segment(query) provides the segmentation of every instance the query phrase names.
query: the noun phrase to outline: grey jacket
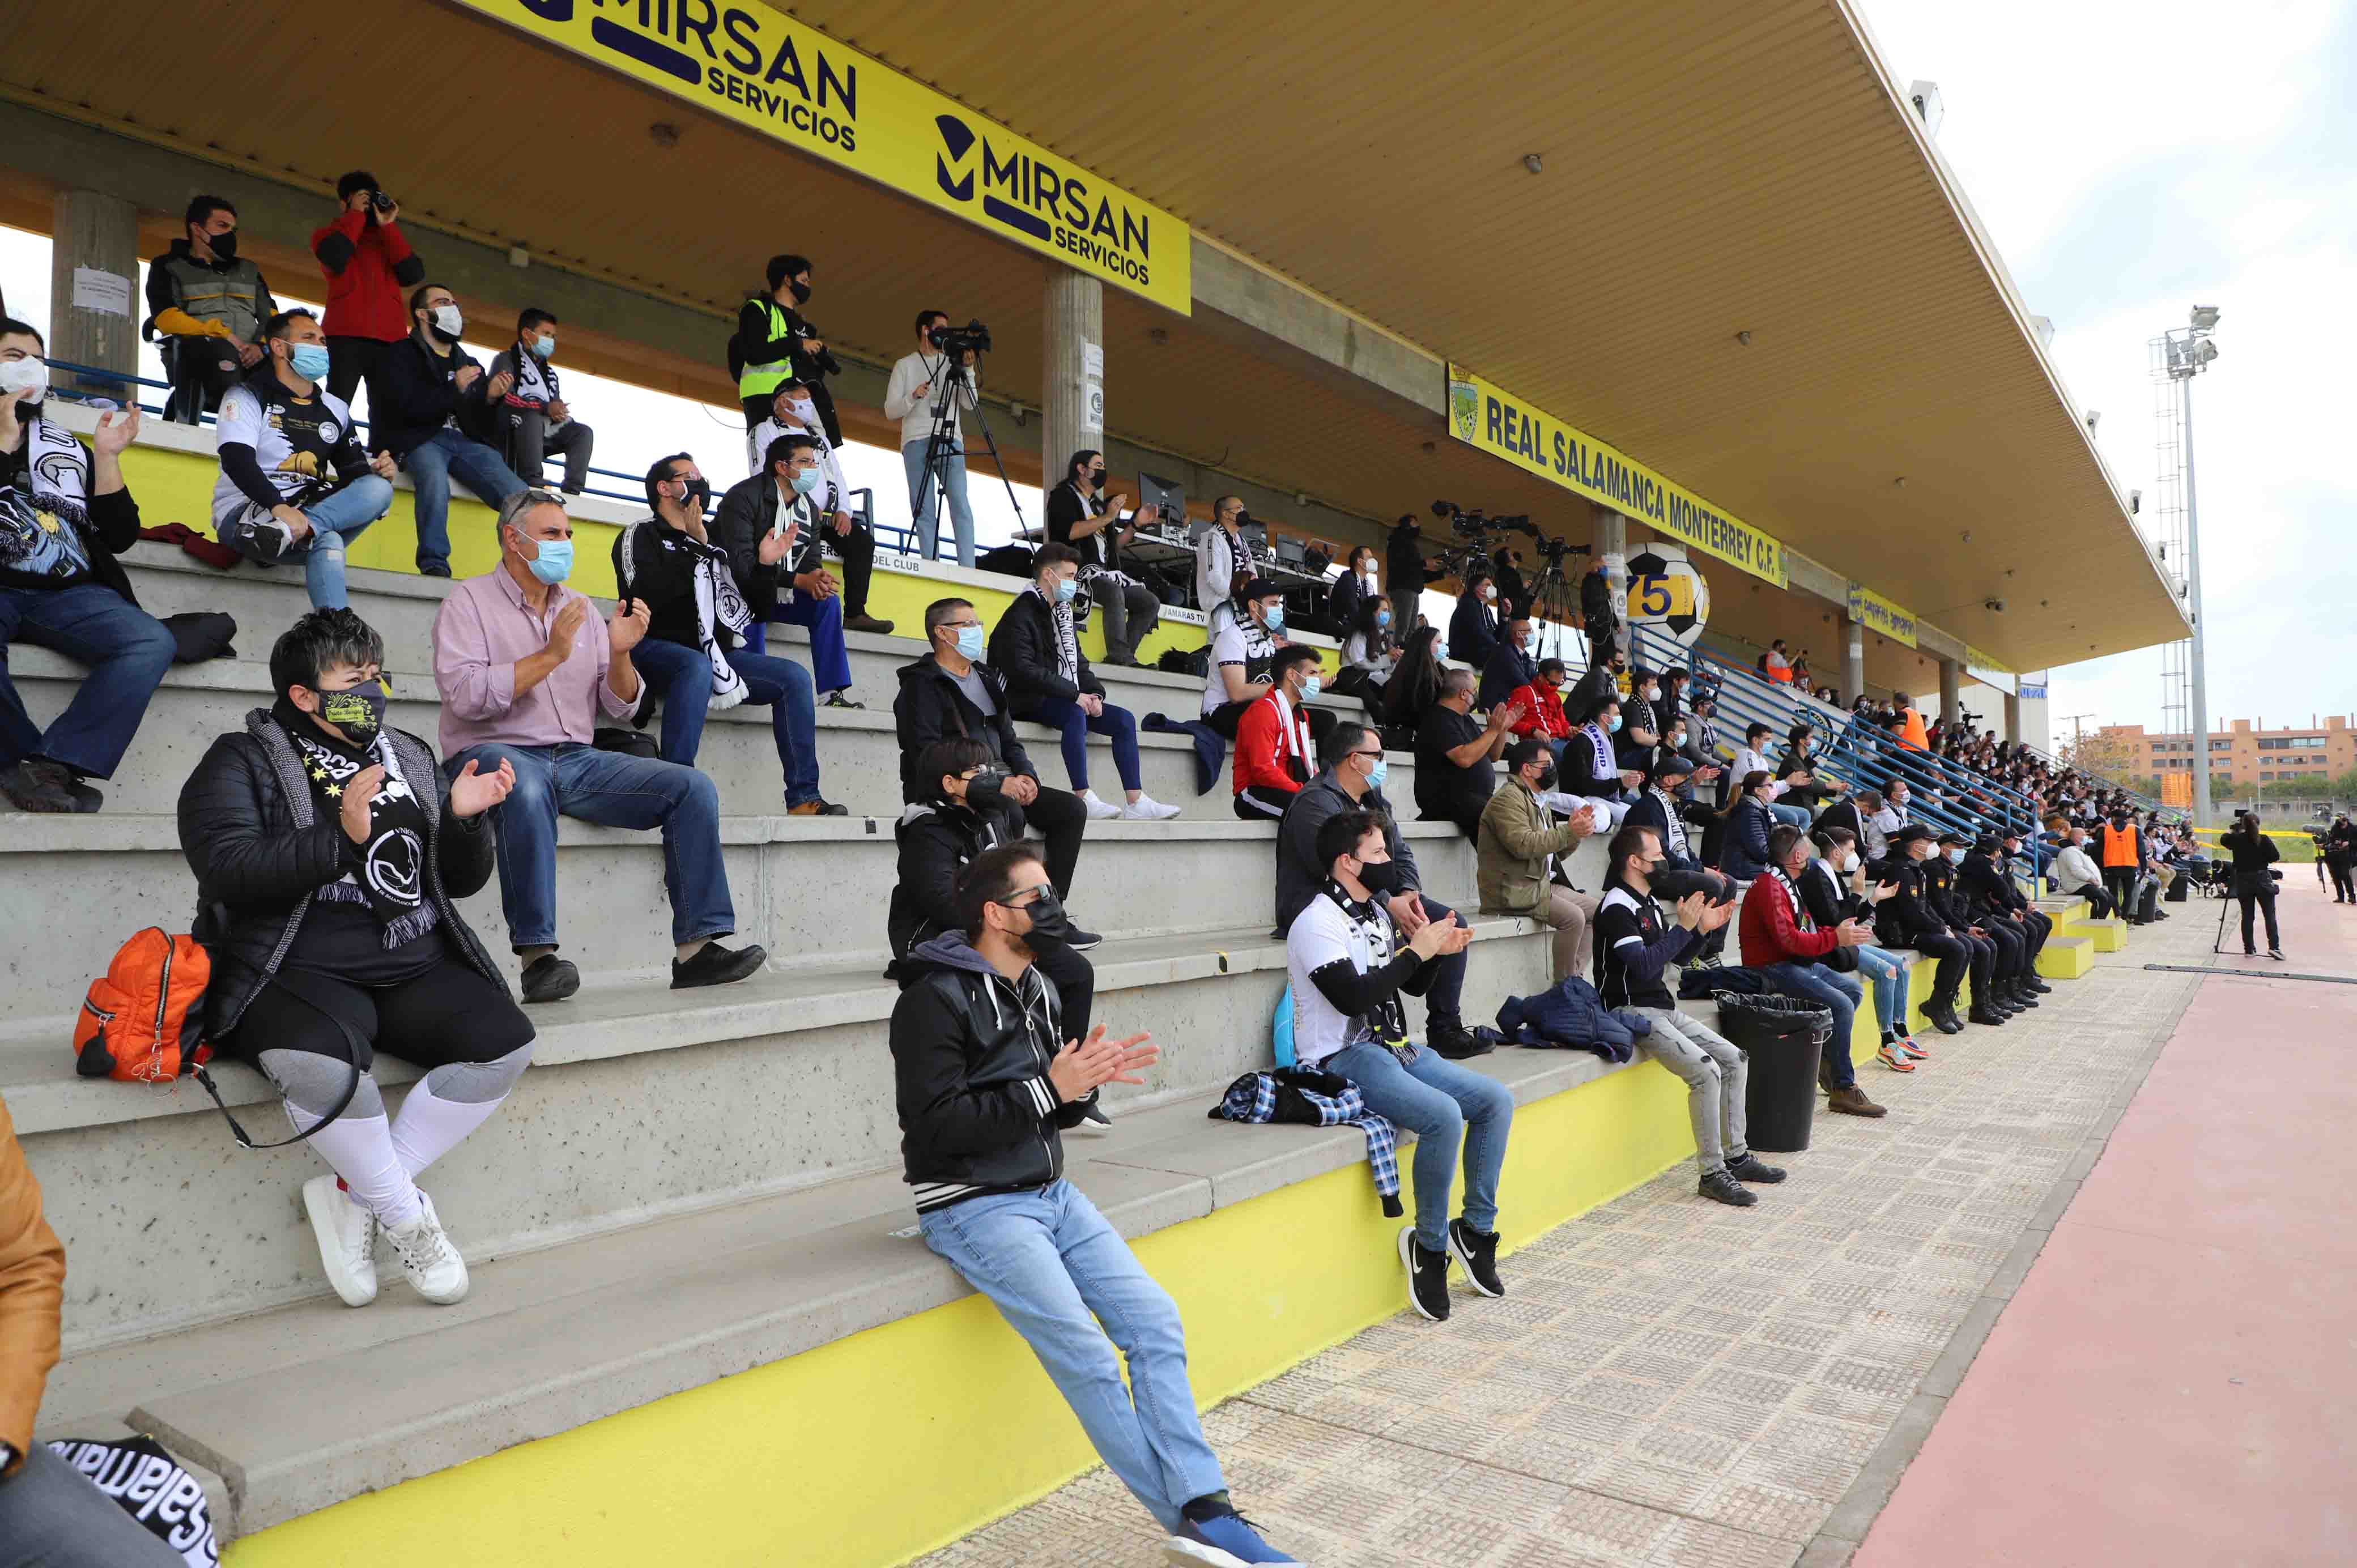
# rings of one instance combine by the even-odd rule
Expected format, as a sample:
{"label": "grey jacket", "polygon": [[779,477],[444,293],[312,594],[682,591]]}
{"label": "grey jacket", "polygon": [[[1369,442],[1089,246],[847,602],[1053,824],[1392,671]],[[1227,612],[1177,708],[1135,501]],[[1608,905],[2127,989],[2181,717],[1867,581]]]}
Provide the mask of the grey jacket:
{"label": "grey jacket", "polygon": [[1402,890],[1421,890],[1420,874],[1413,854],[1399,834],[1394,812],[1380,791],[1372,791],[1361,801],[1354,802],[1336,780],[1332,769],[1324,770],[1300,789],[1288,805],[1280,824],[1276,857],[1276,934],[1286,935],[1295,918],[1313,900],[1327,878],[1327,868],[1317,862],[1316,843],[1321,824],[1340,811],[1360,806],[1382,812],[1385,819],[1386,844],[1393,862],[1401,867]]}

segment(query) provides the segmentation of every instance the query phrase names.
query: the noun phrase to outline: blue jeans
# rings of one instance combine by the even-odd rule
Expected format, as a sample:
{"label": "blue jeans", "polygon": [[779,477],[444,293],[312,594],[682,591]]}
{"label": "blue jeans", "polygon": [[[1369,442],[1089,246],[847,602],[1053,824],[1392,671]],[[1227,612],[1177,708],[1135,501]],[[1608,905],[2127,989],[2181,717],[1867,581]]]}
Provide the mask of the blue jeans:
{"label": "blue jeans", "polygon": [[1762,967],[1760,971],[1774,992],[1793,998],[1818,1003],[1831,1009],[1834,1033],[1826,1046],[1824,1058],[1830,1068],[1830,1078],[1837,1089],[1855,1085],[1855,1071],[1851,1058],[1851,1039],[1857,1005],[1863,998],[1863,990],[1853,976],[1834,972],[1816,963],[1788,961]]}
{"label": "blue jeans", "polygon": [[1910,1032],[1907,1023],[1910,972],[1894,954],[1869,944],[1855,950],[1859,962],[1858,975],[1873,983],[1878,1026],[1884,1035],[1904,1035]]}
{"label": "blue jeans", "polygon": [[[846,690],[853,684],[843,626],[843,600],[838,596],[817,599],[798,593],[790,603],[779,605],[770,612],[770,622],[802,627],[810,633],[813,671],[817,691],[831,693]],[[755,653],[766,653],[766,627],[757,620],[748,630],[747,644]]]}
{"label": "blue jeans", "polygon": [[1059,698],[1039,698],[1029,711],[1019,715],[1060,731],[1063,759],[1071,786],[1075,792],[1090,789],[1087,736],[1090,732],[1110,736],[1115,763],[1125,790],[1142,790],[1135,722],[1129,711],[1106,703],[1100,716],[1090,717],[1075,701]]}
{"label": "blue jeans", "polygon": [[1184,1330],[1175,1305],[1086,1197],[1065,1180],[1057,1180],[1039,1191],[977,1197],[922,1215],[920,1227],[926,1244],[993,1303],[1032,1350],[1075,1414],[1103,1461],[1168,1532],[1178,1530],[1183,1504],[1227,1487],[1200,1426],[1187,1370]]}
{"label": "blue jeans", "polygon": [[1787,823],[1807,829],[1813,819],[1805,808],[1795,805],[1788,805],[1779,801],[1770,801],[1768,808],[1775,821],[1781,823]]}
{"label": "blue jeans", "polygon": [[[924,560],[937,559],[938,541],[929,515],[932,505],[932,482],[925,463],[928,442],[920,441],[906,444],[902,449],[910,500],[912,521]],[[975,564],[975,530],[967,493],[967,472],[962,449],[947,458],[942,489],[952,522],[960,565],[971,568]]]}
{"label": "blue jeans", "polygon": [[315,530],[302,547],[308,598],[314,609],[348,607],[345,582],[345,555],[347,544],[389,511],[394,489],[389,481],[371,472],[303,510]]}
{"label": "blue jeans", "polygon": [[1413,1165],[1416,1236],[1427,1250],[1437,1251],[1445,1248],[1450,1193],[1461,1141],[1465,1186],[1462,1214],[1469,1226],[1482,1231],[1495,1231],[1497,1187],[1514,1107],[1511,1092],[1501,1084],[1415,1045],[1408,1066],[1383,1046],[1364,1041],[1345,1047],[1318,1065],[1357,1086],[1368,1109],[1418,1137]]}
{"label": "blue jeans", "polygon": [[733,933],[734,916],[718,836],[718,792],[707,776],[689,767],[600,750],[590,745],[522,746],[487,742],[454,754],[445,765],[453,779],[470,759],[484,772],[496,771],[502,758],[513,764],[517,780],[507,800],[490,811],[503,907],[511,946],[517,949],[556,946],[555,855],[558,815],[613,827],[662,830],[674,944]]}
{"label": "blue jeans", "polygon": [[[174,660],[175,639],[161,623],[107,587],[86,582],[63,588],[29,590],[0,586],[0,767],[11,767],[28,757],[43,757],[89,778],[110,779],[138,728],[152,694]],[[45,733],[32,723],[7,673],[6,646],[20,640],[52,650],[89,667],[76,694]]]}
{"label": "blue jeans", "polygon": [[[819,800],[819,766],[815,735],[815,692],[810,673],[792,661],[740,649],[727,655],[728,662],[747,684],[748,704],[772,706],[774,738],[785,782],[785,800],[790,806]],[[700,650],[648,638],[632,651],[632,664],[662,700],[661,754],[666,761],[692,768],[699,750],[712,690],[712,667]]]}
{"label": "blue jeans", "polygon": [[526,487],[494,449],[446,426],[401,457],[402,467],[410,475],[414,485],[417,564],[420,569],[448,566],[449,552],[447,515],[453,475],[480,500],[494,507]]}

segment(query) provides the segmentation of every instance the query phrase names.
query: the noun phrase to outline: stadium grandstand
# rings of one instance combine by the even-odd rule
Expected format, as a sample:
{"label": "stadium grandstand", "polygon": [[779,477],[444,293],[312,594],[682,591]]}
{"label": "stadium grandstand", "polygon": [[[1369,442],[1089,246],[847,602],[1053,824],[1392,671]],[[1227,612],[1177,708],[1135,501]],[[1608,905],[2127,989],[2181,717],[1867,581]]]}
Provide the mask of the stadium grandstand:
{"label": "stadium grandstand", "polygon": [[[0,1096],[64,1258],[54,1368],[0,1374],[0,1440],[155,1441],[197,1479],[231,1564],[815,1563],[1148,1561],[1043,1534],[1033,1552],[952,1545],[1094,1465],[1089,1433],[918,1212],[959,1181],[918,1170],[908,1030],[912,842],[990,775],[1071,916],[1051,991],[1160,1057],[992,1086],[1175,1303],[1197,1406],[1259,1389],[1415,1302],[1420,1240],[1386,1213],[1364,1126],[1239,1127],[1205,1114],[1309,1019],[1281,909],[1294,818],[1356,733],[1431,908],[1458,911],[1454,983],[1386,1004],[1512,1108],[1499,1219],[1459,1261],[1457,1333],[1480,1316],[1479,1273],[1700,1157],[1688,1084],[1645,1054],[1500,1048],[1491,1014],[1564,981],[1562,906],[1628,883],[1602,823],[1655,796],[1728,895],[1784,878],[1743,847],[1791,820],[1874,854],[1860,881],[2015,933],[1945,950],[1862,905],[1887,981],[1850,989],[1824,1069],[1844,1149],[1889,1144],[1972,1047],[2114,983],[2178,876],[2212,871],[2154,802],[2049,756],[2042,671],[2184,636],[2181,610],[1921,115],[1845,0],[1759,9],[1609,0],[1553,23],[1392,5],[974,8],[640,0],[414,0],[230,9],[25,10],[0,65],[0,220],[52,242],[50,317],[0,328],[19,519],[4,566],[8,972]],[[443,970],[479,949],[499,983],[376,1059],[364,1091],[412,1167],[361,1193],[360,1105],[313,1105],[298,1086],[355,1053],[230,1019],[203,1087],[89,1077],[87,989],[137,932],[209,932],[215,994],[366,908],[394,939],[438,907]],[[1488,793],[1521,783],[1590,827],[1534,872],[1538,910],[1496,902]],[[402,766],[401,731],[449,769],[399,791],[435,865],[397,861],[397,818],[300,796],[307,768]],[[611,467],[589,445],[625,446],[591,379],[718,410],[680,460]],[[1753,952],[1755,894],[1675,991],[1677,1014],[1706,1024]],[[555,809],[576,752],[630,759],[676,798]],[[1261,1504],[1282,1466],[1233,1461],[1236,1501],[1306,1562],[1352,1539]],[[978,539],[959,514],[1003,477],[1046,498],[1029,539]],[[800,480],[851,445],[901,452],[909,488]],[[918,929],[980,944],[1012,919],[965,883]],[[1229,1516],[1147,1519],[1108,1480],[1103,1495],[1213,1564]],[[232,875],[227,862],[323,843],[307,882]],[[476,365],[443,310],[507,351]],[[2050,609],[2033,582],[2105,584]],[[170,342],[167,374],[140,377],[142,341]],[[70,630],[60,595],[102,596]]]}

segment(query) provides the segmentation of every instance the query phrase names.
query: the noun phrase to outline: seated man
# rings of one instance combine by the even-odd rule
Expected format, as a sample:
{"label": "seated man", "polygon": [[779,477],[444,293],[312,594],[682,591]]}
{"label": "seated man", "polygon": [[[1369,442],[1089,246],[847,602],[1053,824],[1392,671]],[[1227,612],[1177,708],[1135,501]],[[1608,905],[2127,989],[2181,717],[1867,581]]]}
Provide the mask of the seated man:
{"label": "seated man", "polygon": [[1834,1029],[1821,1057],[1820,1079],[1829,1090],[1828,1111],[1879,1118],[1887,1110],[1870,1100],[1857,1082],[1852,1057],[1853,1021],[1864,992],[1853,976],[1826,969],[1820,961],[1836,949],[1861,946],[1872,941],[1873,932],[1863,921],[1849,920],[1829,931],[1817,929],[1796,882],[1809,858],[1809,843],[1803,831],[1781,822],[1768,837],[1769,864],[1744,894],[1738,930],[1743,965],[1760,971],[1774,992],[1828,1008]]}
{"label": "seated man", "polygon": [[[903,801],[915,805],[929,800],[938,787],[919,764],[926,747],[943,739],[969,736],[985,742],[996,767],[1006,770],[996,810],[1005,822],[1004,838],[1013,840],[1028,825],[1045,838],[1045,863],[1060,898],[1069,897],[1088,814],[1075,794],[1044,788],[1012,725],[1007,683],[1001,673],[984,661],[986,647],[982,622],[971,602],[952,598],[934,601],[925,611],[925,628],[932,650],[898,671],[899,689],[894,706]],[[1074,945],[1092,946],[1096,937],[1080,932]]]}
{"label": "seated man", "polygon": [[[1015,597],[989,638],[990,662],[1006,680],[1008,699],[1015,716],[1059,730],[1068,779],[1091,820],[1164,821],[1178,815],[1181,808],[1163,805],[1144,793],[1135,718],[1129,711],[1107,702],[1104,690],[1080,647],[1074,610],[1079,557],[1071,546],[1049,542],[1036,553],[1031,585]],[[1126,800],[1120,808],[1100,799],[1091,789],[1087,738],[1091,732],[1108,736]]]}
{"label": "seated man", "polygon": [[1658,675],[1640,666],[1631,671],[1629,694],[1622,706],[1623,725],[1615,737],[1617,758],[1624,768],[1642,769],[1662,739],[1662,726],[1654,707],[1661,692]]}
{"label": "seated man", "polygon": [[[1285,938],[1299,913],[1316,899],[1327,880],[1327,866],[1318,856],[1318,835],[1325,821],[1341,811],[1364,809],[1383,823],[1390,871],[1381,875],[1397,885],[1385,892],[1381,902],[1400,931],[1412,935],[1429,921],[1448,919],[1452,909],[1422,891],[1421,873],[1410,847],[1398,832],[1395,815],[1382,790],[1387,762],[1375,730],[1343,721],[1318,743],[1321,772],[1295,796],[1280,825],[1276,861],[1276,937]],[[1411,990],[1426,1003],[1427,1043],[1442,1055],[1457,1060],[1487,1052],[1501,1038],[1489,1026],[1465,1027],[1459,1008],[1467,961],[1458,951],[1439,957]]]}
{"label": "seated man", "polygon": [[1477,843],[1478,876],[1481,912],[1523,917],[1553,929],[1553,980],[1588,972],[1588,936],[1599,898],[1555,882],[1556,863],[1603,823],[1603,812],[1587,801],[1559,822],[1549,806],[1557,770],[1551,752],[1542,740],[1527,739],[1515,742],[1505,750],[1506,781],[1491,795],[1480,818]]}
{"label": "seated man", "polygon": [[631,659],[650,623],[643,600],[599,628],[589,599],[563,585],[573,564],[572,526],[556,494],[533,488],[502,504],[500,519],[500,564],[455,586],[436,616],[432,639],[446,768],[513,769],[516,786],[491,814],[510,943],[522,962],[522,987],[525,1003],[563,1001],[580,987],[577,968],[556,954],[556,822],[560,814],[603,825],[662,832],[674,946],[672,988],[728,983],[756,973],[767,956],[758,944],[730,951],[715,940],[735,931],[734,915],[719,840],[717,791],[709,778],[692,768],[596,747],[597,720],[629,723],[645,694]]}
{"label": "seated man", "polygon": [[[915,770],[935,785],[927,799],[908,805],[895,826],[898,875],[888,910],[887,935],[893,959],[888,977],[905,978],[909,952],[938,936],[958,929],[956,882],[980,855],[1001,845],[1022,842],[1000,806],[1010,776],[981,738],[954,736],[928,744],[914,760]],[[1029,944],[1037,966],[1058,990],[1060,1018],[1071,1037],[1086,1037],[1092,1012],[1095,975],[1091,962],[1066,940],[1068,918],[1051,934],[1045,925],[1035,926]],[[1078,1131],[1108,1132],[1112,1123],[1099,1104],[1088,1102]]]}
{"label": "seated man", "polygon": [[[1924,906],[1963,949],[1973,989],[1967,1020],[1977,1025],[1999,1026],[2014,1015],[2013,1007],[2000,1000],[1995,965],[2001,949],[1988,930],[1978,923],[1957,886],[1957,869],[1965,856],[1964,841],[1958,833],[1939,834],[1916,823],[1893,835],[1894,860],[1900,856],[1901,845],[1929,843],[1929,851],[1907,851],[1909,860],[1920,854],[1921,898]],[[1941,1024],[1943,1032],[1956,1032]]]}
{"label": "seated man", "polygon": [[494,447],[501,408],[515,379],[508,374],[487,376],[459,344],[465,320],[450,291],[436,285],[423,285],[409,295],[411,331],[407,338],[385,349],[377,381],[371,383],[371,442],[391,451],[414,481],[417,569],[423,575],[450,577],[447,509],[453,475],[484,503],[495,507],[525,486]]}
{"label": "seated man", "polygon": [[1598,991],[1607,1007],[1633,1009],[1648,1019],[1652,1032],[1637,1040],[1637,1049],[1687,1083],[1690,1122],[1697,1147],[1700,1195],[1732,1207],[1749,1207],[1758,1201],[1744,1183],[1781,1183],[1787,1173],[1756,1159],[1745,1142],[1749,1062],[1741,1050],[1698,1018],[1679,1012],[1663,972],[1668,966],[1691,961],[1734,914],[1733,904],[1714,904],[1699,890],[1678,901],[1674,918],[1668,917],[1652,893],[1651,876],[1665,865],[1657,832],[1631,823],[1616,832],[1609,846],[1610,865],[1595,920]]}
{"label": "seated man", "polygon": [[2006,865],[2004,843],[1996,837],[1985,835],[1975,841],[1957,870],[1957,886],[1979,928],[1988,932],[1999,946],[1996,983],[1990,997],[2019,1011],[2038,1008],[2037,997],[2052,990],[2035,973],[2036,960],[2050,929],[2050,920],[2035,909],[2014,885]]}
{"label": "seated man", "polygon": [[[771,399],[770,416],[758,424],[748,440],[755,444],[752,478],[758,478],[773,467],[768,455],[779,436],[802,436],[816,443],[817,466],[824,479],[807,493],[809,503],[820,527],[806,531],[806,542],[813,551],[829,544],[845,565],[839,621],[842,628],[881,635],[891,633],[894,625],[867,612],[875,541],[868,524],[854,513],[852,490],[843,472],[837,449],[825,434],[824,418],[809,386],[799,380],[782,381]],[[810,628],[816,644],[816,615],[798,612],[769,618]]]}
{"label": "seated man", "polygon": [[506,455],[514,472],[530,487],[544,488],[545,459],[550,456],[561,456],[565,467],[561,488],[565,496],[578,498],[585,489],[594,447],[594,431],[573,417],[560,392],[558,374],[551,362],[557,346],[558,318],[544,309],[532,306],[519,316],[516,340],[494,359],[490,371],[495,384],[504,375],[509,383],[499,413],[504,423]]}
{"label": "seated man", "polygon": [[1598,801],[1609,826],[1620,827],[1634,801],[1633,790],[1644,780],[1643,771],[1621,767],[1613,736],[1622,727],[1619,696],[1608,693],[1593,699],[1580,715],[1581,728],[1568,738],[1562,754],[1565,792]]}
{"label": "seated man", "polygon": [[1663,749],[1648,767],[1644,790],[1625,813],[1622,826],[1649,828],[1656,833],[1663,863],[1674,868],[1688,870],[1705,869],[1697,830],[1706,830],[1717,820],[1718,812],[1680,795],[1679,790],[1695,771],[1694,764],[1682,753]]}
{"label": "seated man", "polygon": [[1297,1563],[1269,1547],[1237,1513],[1198,1420],[1177,1309],[1083,1193],[1064,1178],[1060,1137],[1105,1083],[1134,1083],[1159,1054],[1144,1035],[1108,1041],[1103,1025],[1079,1038],[1062,1026],[1056,991],[1034,962],[1033,934],[1063,915],[1034,849],[1008,843],[981,854],[958,883],[959,927],[915,948],[889,1028],[904,1162],[925,1243],[999,1308],[1066,1399],[1106,1466],[1170,1534],[1165,1554],[1172,1563],[1229,1565]]}
{"label": "seated man", "polygon": [[[1451,1312],[1446,1275],[1453,1254],[1480,1294],[1495,1299],[1505,1292],[1495,1268],[1497,1188],[1514,1108],[1512,1092],[1493,1079],[1470,1071],[1411,1041],[1401,993],[1429,983],[1437,961],[1461,953],[1472,934],[1451,915],[1426,921],[1395,943],[1394,919],[1380,899],[1396,886],[1384,824],[1362,808],[1336,812],[1318,828],[1316,852],[1326,869],[1325,886],[1293,921],[1286,940],[1297,1061],[1303,1067],[1339,1074],[1358,1088],[1368,1110],[1418,1137],[1414,1164],[1416,1219],[1397,1236],[1410,1306],[1427,1320],[1445,1321]],[[1465,1188],[1462,1213],[1453,1221],[1448,1212],[1461,1145]]]}
{"label": "seated man", "polygon": [[1234,814],[1244,821],[1273,821],[1282,818],[1294,797],[1309,779],[1316,753],[1305,706],[1320,689],[1320,657],[1315,649],[1293,644],[1277,651],[1269,669],[1275,687],[1248,709],[1238,725],[1232,768]]}
{"label": "seated man", "polygon": [[66,1260],[63,1246],[43,1216],[40,1189],[28,1166],[5,1103],[0,1103],[0,1563],[15,1568],[183,1568],[188,1561],[32,1434],[49,1371],[59,1359]]}
{"label": "seated man", "polygon": [[873,540],[863,528],[843,532],[852,522],[825,474],[819,438],[800,432],[782,435],[771,442],[764,472],[734,485],[724,494],[711,528],[715,542],[726,551],[737,587],[752,613],[744,646],[755,655],[766,655],[766,624],[775,622],[802,626],[809,631],[813,682],[831,708],[860,708],[845,694],[851,684],[842,586],[823,564],[823,539],[833,532],[841,542],[845,570],[864,599],[872,568]]}
{"label": "seated man", "polygon": [[394,467],[389,453],[371,456],[357,437],[350,408],[323,389],[329,356],[319,324],[307,311],[296,308],[272,317],[265,328],[269,370],[232,387],[221,403],[217,431],[221,473],[211,501],[216,537],[249,558],[269,565],[301,559],[313,609],[346,607],[345,559],[347,544],[391,510]]}
{"label": "seated man", "polygon": [[[139,510],[124,483],[119,458],[141,428],[140,411],[102,413],[89,450],[71,434],[42,417],[49,374],[43,338],[27,323],[0,317],[0,790],[19,811],[60,813],[99,810],[102,797],[82,779],[111,778],[176,651],[172,633],[135,604],[127,575],[116,558],[139,539]],[[33,724],[6,672],[5,648],[17,640],[51,649],[88,667],[74,697],[46,730]]]}
{"label": "seated man", "polygon": [[1765,802],[1773,820],[1806,830],[1811,824],[1811,811],[1803,806],[1788,802],[1784,797],[1810,777],[1807,768],[1792,768],[1787,775],[1780,775],[1764,753],[1772,733],[1770,725],[1756,721],[1747,726],[1744,745],[1738,748],[1730,772],[1739,781],[1754,771],[1768,774],[1770,781],[1766,788]]}
{"label": "seated man", "polygon": [[[753,618],[736,587],[729,553],[708,532],[703,513],[709,489],[692,456],[683,453],[656,460],[646,477],[646,495],[653,515],[626,526],[614,541],[613,556],[621,608],[643,602],[650,615],[646,638],[634,652],[635,668],[662,699],[661,754],[664,760],[689,767],[694,765],[709,709],[746,703],[771,707],[773,734],[790,815],[844,815],[845,809],[821,797],[813,682],[809,672],[789,660],[751,652],[739,644]],[[758,548],[771,566],[783,558],[790,541],[766,534]]]}
{"label": "seated man", "polygon": [[1452,668],[1443,673],[1438,699],[1423,715],[1417,734],[1415,795],[1421,819],[1453,821],[1470,841],[1478,841],[1480,815],[1497,785],[1494,764],[1512,739],[1512,725],[1523,714],[1510,703],[1491,709],[1486,725],[1471,718],[1477,682],[1472,671]]}
{"label": "seated man", "polygon": [[1535,635],[1528,617],[1517,615],[1506,622],[1501,634],[1481,670],[1475,706],[1485,710],[1513,700],[1517,692],[1536,682],[1539,675],[1530,651],[1535,645]]}
{"label": "seated man", "polygon": [[1243,614],[1215,617],[1209,649],[1205,688],[1201,702],[1202,722],[1232,742],[1244,712],[1274,688],[1269,671],[1278,646],[1275,639],[1284,628],[1284,600],[1279,587],[1267,578],[1253,577],[1244,583],[1235,602]]}
{"label": "seated man", "polygon": [[1591,641],[1591,660],[1589,665],[1565,701],[1566,709],[1576,722],[1586,723],[1581,715],[1591,711],[1598,699],[1609,696],[1617,700],[1621,694],[1621,687],[1628,671],[1627,654],[1616,647],[1606,649],[1601,658],[1596,657],[1596,644]]}
{"label": "seated man", "polygon": [[[495,854],[483,818],[514,786],[513,769],[466,766],[446,779],[425,741],[386,726],[382,639],[349,609],[310,612],[278,639],[269,658],[274,704],[214,741],[182,789],[178,810],[181,847],[199,885],[197,935],[212,959],[205,1002],[207,1036],[225,1054],[255,1066],[283,1095],[289,1122],[332,1169],[303,1185],[303,1197],[328,1281],[348,1306],[367,1305],[378,1294],[371,1248],[380,1228],[420,1296],[447,1305],[468,1294],[468,1270],[415,1178],[496,1112],[531,1060],[534,1027],[511,998],[499,968],[455,908],[490,878]],[[396,1056],[426,1070],[390,1121],[371,1067],[374,1053]]]}
{"label": "seated man", "polygon": [[198,195],[184,211],[184,234],[149,264],[145,298],[173,389],[164,410],[166,419],[193,425],[265,357],[264,326],[279,310],[256,263],[237,253],[239,220],[235,207],[221,196]]}

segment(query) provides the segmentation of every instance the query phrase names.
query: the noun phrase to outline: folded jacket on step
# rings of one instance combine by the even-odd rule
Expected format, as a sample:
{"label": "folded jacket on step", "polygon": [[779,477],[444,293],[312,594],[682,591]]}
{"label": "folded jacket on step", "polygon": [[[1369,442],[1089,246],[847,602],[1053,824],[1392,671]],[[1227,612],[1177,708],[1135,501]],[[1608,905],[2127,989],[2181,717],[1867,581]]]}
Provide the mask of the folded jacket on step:
{"label": "folded jacket on step", "polygon": [[1251,1123],[1287,1122],[1320,1126],[1349,1125],[1359,1127],[1365,1135],[1368,1162],[1387,1218],[1402,1216],[1395,1131],[1389,1120],[1367,1111],[1359,1090],[1340,1075],[1308,1069],[1286,1068],[1271,1072],[1248,1073],[1233,1080],[1208,1118]]}

